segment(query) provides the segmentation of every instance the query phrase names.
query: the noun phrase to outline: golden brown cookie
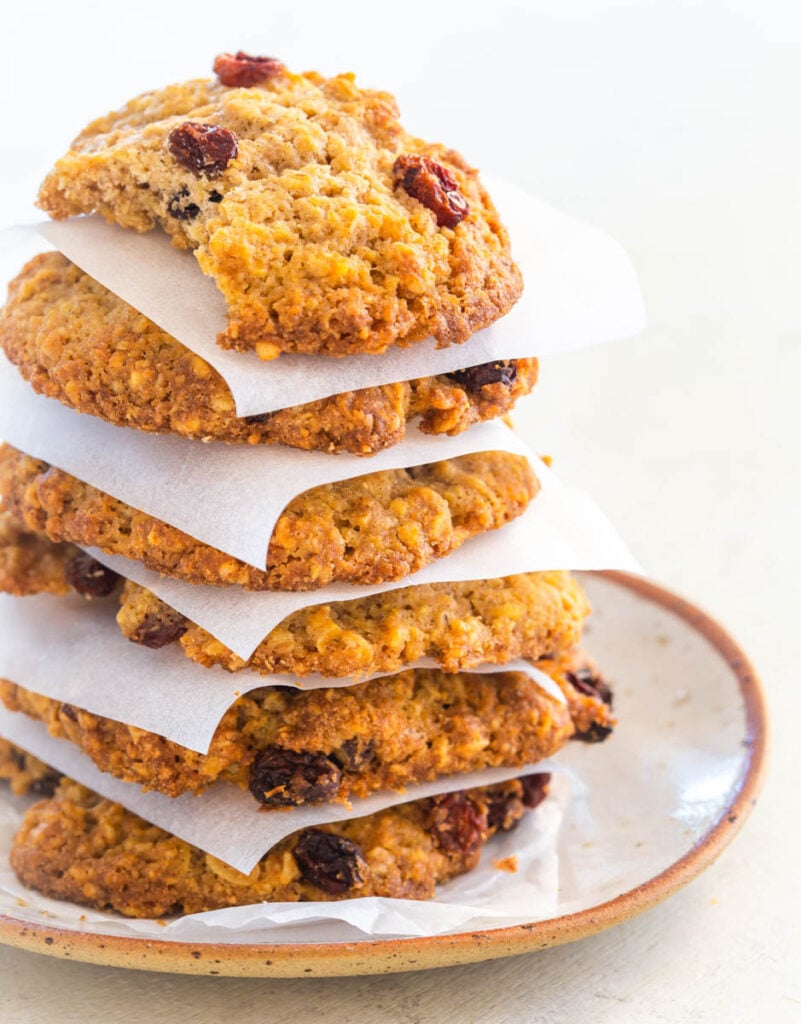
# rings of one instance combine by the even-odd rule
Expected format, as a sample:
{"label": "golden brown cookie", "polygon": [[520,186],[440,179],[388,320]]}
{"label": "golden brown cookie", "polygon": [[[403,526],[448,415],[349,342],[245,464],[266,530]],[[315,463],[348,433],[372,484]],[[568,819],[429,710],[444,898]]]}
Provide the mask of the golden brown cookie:
{"label": "golden brown cookie", "polygon": [[0,506],[28,529],[45,534],[54,542],[67,541],[135,559],[154,571],[189,582],[222,586],[236,584],[252,590],[304,590],[320,588],[332,582],[371,584],[395,581],[456,550],[470,537],[501,527],[522,513],[540,486],[526,458],[506,452],[482,452],[419,467],[384,471],[313,488],[292,500],[278,520],[269,545],[266,571],[257,569],[194,538],[44,462],[28,456],[7,445],[0,445]]}
{"label": "golden brown cookie", "polygon": [[409,422],[419,418],[417,425],[423,433],[456,435],[477,422],[505,415],[536,384],[538,366],[536,358],[480,365],[452,373],[363,389],[260,415],[237,419],[231,392],[215,369],[56,252],[35,256],[10,285],[8,302],[0,312],[0,346],[36,391],[79,411],[94,415],[120,426],[233,443],[268,444],[278,443],[302,449],[372,455],[403,440]]}
{"label": "golden brown cookie", "polygon": [[500,579],[412,586],[354,600],[307,607],[287,617],[267,635],[248,661],[241,659],[219,641],[157,598],[152,592],[128,580],[125,584],[117,620],[124,635],[133,641],[156,649],[179,640],[186,656],[206,666],[221,665],[231,672],[247,668],[262,673],[320,674],[330,677],[351,677],[357,681],[369,675],[395,672],[423,657],[432,657],[445,672],[460,672],[484,663],[504,664],[520,656],[534,660],[554,656],[577,644],[589,607],[580,585],[565,571],[520,574]]}
{"label": "golden brown cookie", "polygon": [[207,754],[200,754],[158,735],[46,697],[0,679],[0,697],[8,709],[44,721],[52,735],[76,743],[103,772],[173,797],[196,790],[220,778],[249,789],[264,806],[277,807],[345,800],[381,789],[396,789],[448,775],[501,766],[523,766],[554,755],[571,736],[590,741],[603,739],[612,731],[611,692],[584,654],[574,649],[556,661],[542,660],[536,664],[560,686],[568,703],[560,704],[525,673],[447,674],[437,670],[418,669],[348,687],[302,691],[287,687],[265,687],[239,698],[222,718]]}
{"label": "golden brown cookie", "polygon": [[359,89],[352,75],[293,74],[278,63],[273,70],[238,87],[230,76],[190,81],[145,94],[86,127],[44,182],[38,204],[55,218],[94,212],[127,228],[144,231],[161,226],[178,246],[192,249],[203,272],[212,277],[228,303],[228,328],[218,339],[227,348],[254,349],[264,359],[283,352],[378,353],[395,344],[407,345],[433,334],[440,346],[461,342],[508,311],[522,293],[521,276],[511,257],[508,235],[476,172],[456,151],[409,136],[400,125],[396,103],[389,93]]}
{"label": "golden brown cookie", "polygon": [[19,796],[30,793],[48,797],[53,794],[61,778],[61,774],[33,756],[5,739],[0,738],[0,780],[9,782],[11,791]]}
{"label": "golden brown cookie", "polygon": [[10,863],[23,884],[54,898],[141,918],[198,912],[265,901],[326,901],[365,896],[381,896],[414,899],[433,898],[437,884],[473,869],[487,840],[497,831],[513,829],[527,808],[537,806],[547,794],[549,775],[541,774],[502,784],[409,802],[366,817],[299,831],[279,843],[246,875],[75,783],[64,779],[53,798],[39,802],[28,811],[14,840]]}

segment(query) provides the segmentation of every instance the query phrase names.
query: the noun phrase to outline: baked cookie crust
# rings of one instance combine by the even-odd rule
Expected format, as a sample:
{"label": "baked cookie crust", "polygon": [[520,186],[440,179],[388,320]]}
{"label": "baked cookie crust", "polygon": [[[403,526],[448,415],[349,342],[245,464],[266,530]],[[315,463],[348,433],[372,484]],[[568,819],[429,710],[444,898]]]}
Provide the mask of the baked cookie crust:
{"label": "baked cookie crust", "polygon": [[434,897],[437,885],[475,867],[485,843],[496,831],[513,829],[528,807],[536,806],[547,793],[548,775],[539,775],[498,785],[409,802],[366,817],[297,832],[278,844],[246,875],[73,782],[64,779],[53,798],[39,802],[28,811],[14,839],[10,863],[23,884],[58,899],[141,918],[158,918],[268,901],[326,901],[364,896],[382,896],[421,900]]}
{"label": "baked cookie crust", "polygon": [[[269,545],[266,570],[260,570],[193,538],[165,522],[136,509],[58,469],[4,444],[0,446],[0,505],[22,527],[46,535],[55,543],[69,542],[137,560],[156,572],[195,584],[238,585],[250,590],[315,590],[333,582],[374,584],[398,580],[459,548],[469,538],[505,525],[524,511],[540,486],[526,458],[506,452],[483,452],[407,469],[389,470],[317,487],[294,498],[279,518]],[[40,544],[34,539],[29,542],[38,553]]]}
{"label": "baked cookie crust", "polygon": [[396,672],[423,657],[433,657],[444,672],[462,672],[483,663],[504,664],[520,656],[533,660],[553,656],[578,644],[589,606],[579,583],[565,571],[513,575],[507,578],[413,586],[349,601],[313,606],[296,611],[273,629],[246,662],[201,628],[189,621],[146,589],[130,581],[125,581],[117,621],[124,635],[135,642],[158,648],[179,640],[186,656],[205,666],[220,665],[232,672],[248,668],[261,674],[286,673],[303,676],[313,673],[357,680],[372,675]]}
{"label": "baked cookie crust", "polygon": [[501,766],[522,766],[554,755],[568,738],[600,739],[612,732],[611,693],[586,655],[575,649],[557,660],[537,663],[560,687],[568,703],[561,704],[524,673],[446,674],[436,670],[418,669],[348,687],[303,691],[285,687],[264,687],[238,699],[222,718],[207,754],[200,754],[160,736],[46,697],[0,679],[0,697],[8,709],[44,721],[52,735],[77,744],[103,772],[169,796],[196,791],[220,778],[249,789],[260,803],[270,808],[335,801],[340,802],[381,789],[395,789],[448,775]]}
{"label": "baked cookie crust", "polygon": [[[522,279],[511,255],[508,235],[475,170],[453,149],[414,138],[403,129],[391,94],[358,88],[352,75],[292,74],[284,66],[251,85],[231,88],[218,79],[198,79],[144,94],[85,128],[43,183],[38,204],[55,218],[94,212],[124,227],[144,232],[160,225],[179,247],[192,249],[203,272],[213,278],[228,304],[228,328],[218,339],[225,348],[255,349],[262,358],[273,358],[281,352],[378,353],[395,344],[407,345],[433,335],[440,346],[461,342],[508,311],[522,293]],[[457,219],[444,216],[440,200],[458,206]]]}
{"label": "baked cookie crust", "polygon": [[475,423],[505,415],[537,383],[537,359],[514,360],[475,372],[457,372],[338,394],[321,400],[260,415],[238,418],[229,388],[214,368],[58,253],[52,251],[33,258],[9,286],[8,302],[0,313],[0,347],[38,393],[56,399],[79,412],[92,414],[122,427],[230,443],[281,444],[302,449],[369,456],[400,442],[413,419],[423,433],[456,435]]}

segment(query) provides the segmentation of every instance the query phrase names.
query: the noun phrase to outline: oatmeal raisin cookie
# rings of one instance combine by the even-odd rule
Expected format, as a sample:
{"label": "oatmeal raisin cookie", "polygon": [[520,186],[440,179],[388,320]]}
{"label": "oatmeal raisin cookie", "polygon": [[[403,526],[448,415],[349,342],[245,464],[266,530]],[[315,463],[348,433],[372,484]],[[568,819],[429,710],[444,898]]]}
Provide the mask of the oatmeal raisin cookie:
{"label": "oatmeal raisin cookie", "polygon": [[446,672],[460,672],[484,663],[503,664],[521,656],[534,660],[553,656],[577,644],[589,608],[580,584],[565,571],[520,574],[500,579],[411,586],[363,598],[304,608],[287,617],[267,635],[248,661],[241,659],[207,632],[185,618],[145,588],[126,580],[117,619],[123,634],[135,642],[158,648],[179,640],[186,656],[206,666],[221,665],[231,672],[247,668],[264,674],[287,673],[302,676],[312,673],[358,680],[374,673],[392,673],[428,655]]}
{"label": "oatmeal raisin cookie", "polygon": [[498,785],[412,801],[363,818],[302,830],[280,842],[246,875],[70,780],[63,780],[53,798],[39,802],[28,811],[14,840],[10,863],[23,884],[54,898],[141,918],[154,918],[268,901],[325,901],[365,896],[431,899],[438,884],[475,868],[485,843],[496,831],[513,829],[527,808],[535,806],[546,796],[549,776],[542,774]]}
{"label": "oatmeal raisin cookie", "polygon": [[180,530],[121,501],[40,460],[32,458],[7,445],[0,445],[0,506],[21,525],[58,543],[66,541],[138,560],[154,571],[192,583],[241,586],[255,590],[314,590],[336,581],[367,584],[395,581],[458,549],[467,538],[501,527],[523,512],[540,486],[526,458],[506,452],[482,452],[417,467],[384,471],[313,488],[292,500],[278,520],[269,545],[266,570],[260,570],[195,539]]}
{"label": "oatmeal raisin cookie", "polygon": [[571,735],[588,741],[609,734],[614,726],[609,689],[584,654],[574,649],[555,661],[542,660],[536,665],[559,684],[568,703],[560,704],[525,673],[447,674],[437,670],[416,669],[349,687],[303,691],[287,687],[264,687],[239,698],[223,716],[207,754],[200,754],[156,734],[96,715],[0,679],[0,697],[7,708],[44,721],[52,735],[75,742],[104,772],[170,796],[195,791],[220,778],[248,788],[262,805],[274,807],[346,800],[380,789],[397,789],[441,776],[493,767],[529,764],[553,755]]}
{"label": "oatmeal raisin cookie", "polygon": [[529,393],[537,381],[538,363],[534,358],[487,364],[462,371],[352,391],[266,414],[237,418],[233,397],[218,371],[58,253],[50,252],[33,258],[10,285],[8,302],[0,314],[0,347],[37,392],[117,425],[151,432],[172,433],[198,439],[253,444],[282,444],[302,449],[369,456],[401,442],[412,419],[423,433],[457,435],[475,423],[508,414],[519,398]]}
{"label": "oatmeal raisin cookie", "polygon": [[38,204],[55,218],[94,212],[124,227],[144,232],[160,225],[179,247],[191,249],[204,273],[212,277],[226,300],[229,326],[219,337],[221,345],[273,358],[281,352],[378,353],[395,344],[407,345],[433,335],[440,346],[461,342],[506,313],[521,295],[523,280],[511,256],[508,235],[475,170],[454,150],[410,136],[402,127],[392,95],[359,88],[350,73],[327,78],[315,73],[294,74],[278,63],[274,72],[240,86],[227,76],[189,81],[144,94],[85,127],[43,183]]}

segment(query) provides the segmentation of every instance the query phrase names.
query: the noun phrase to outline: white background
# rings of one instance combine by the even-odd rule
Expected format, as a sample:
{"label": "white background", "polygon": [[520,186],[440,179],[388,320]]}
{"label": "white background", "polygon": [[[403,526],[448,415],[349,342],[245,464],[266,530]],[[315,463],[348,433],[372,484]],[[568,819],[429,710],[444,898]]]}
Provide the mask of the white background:
{"label": "white background", "polygon": [[295,69],[356,70],[362,83],[395,92],[410,130],[457,146],[480,168],[501,174],[618,236],[641,272],[651,324],[645,337],[545,362],[541,382],[517,420],[528,441],[555,455],[561,475],[590,489],[655,577],[713,612],[745,646],[765,681],[774,719],[773,756],[767,790],[742,835],[713,868],[670,902],[619,928],[573,946],[491,964],[397,977],[286,982],[150,977],[0,950],[0,1019],[15,1021],[236,1021],[554,1021],[795,1021],[801,1017],[801,990],[790,966],[799,956],[799,675],[795,646],[801,597],[798,547],[801,356],[798,280],[801,269],[801,221],[798,96],[801,91],[801,15],[795,3],[707,0],[444,3],[263,0],[258,3],[25,3],[4,12],[0,38],[0,222],[26,220],[38,179],[86,121],[145,89],[209,72],[214,54],[230,48],[277,55]]}

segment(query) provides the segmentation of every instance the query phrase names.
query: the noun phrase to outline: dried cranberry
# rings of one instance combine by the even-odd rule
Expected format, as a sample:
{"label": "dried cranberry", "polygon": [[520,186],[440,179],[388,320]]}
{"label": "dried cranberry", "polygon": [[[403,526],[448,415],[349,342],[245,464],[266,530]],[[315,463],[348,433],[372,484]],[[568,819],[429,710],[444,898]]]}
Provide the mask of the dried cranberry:
{"label": "dried cranberry", "polygon": [[519,780],[523,788],[523,803],[527,808],[532,809],[536,807],[544,800],[548,793],[551,777],[551,773],[538,773],[523,777]]}
{"label": "dried cranberry", "polygon": [[598,699],[611,708],[613,703],[613,694],[611,689],[601,676],[587,666],[566,673],[566,678],[575,689],[581,694]]}
{"label": "dried cranberry", "polygon": [[294,856],[299,869],[305,879],[330,895],[340,895],[352,889],[361,887],[364,883],[367,870],[367,864],[358,845],[345,838],[313,827],[300,833],[294,851]]}
{"label": "dried cranberry", "polygon": [[436,842],[444,851],[469,857],[479,850],[487,835],[487,819],[485,813],[465,793],[457,792],[432,797],[429,821]]}
{"label": "dried cranberry", "polygon": [[115,588],[120,578],[115,572],[103,565],[85,552],[79,552],[66,563],[64,571],[66,581],[70,587],[82,596],[89,598],[107,597]]}
{"label": "dried cranberry", "polygon": [[285,67],[282,62],[273,57],[255,56],[249,55],[239,50],[236,54],[226,53],[220,54],[215,59],[213,67],[214,72],[218,77],[222,85],[230,87],[250,87],[267,80],[285,71]]}
{"label": "dried cranberry", "polygon": [[131,641],[153,649],[159,649],[179,639],[186,631],[188,627],[188,621],[182,614],[165,606],[159,614],[147,614],[128,637]]}
{"label": "dried cranberry", "polygon": [[515,381],[517,374],[517,364],[512,361],[496,361],[457,370],[444,375],[453,380],[467,391],[476,392],[486,385],[500,383],[508,387]]}
{"label": "dried cranberry", "polygon": [[219,126],[192,122],[185,122],[172,130],[168,137],[168,149],[177,162],[197,176],[213,177],[221,173],[237,155],[238,149],[236,137],[230,130]]}
{"label": "dried cranberry", "polygon": [[322,752],[293,751],[274,744],[262,750],[249,769],[249,788],[254,797],[265,806],[282,807],[316,803],[332,799],[336,795],[341,779],[341,772],[338,766]]}
{"label": "dried cranberry", "polygon": [[435,214],[438,226],[453,228],[469,214],[469,205],[459,189],[458,183],[449,170],[426,156],[401,155],[396,160],[393,167],[395,187],[401,186],[406,192]]}

